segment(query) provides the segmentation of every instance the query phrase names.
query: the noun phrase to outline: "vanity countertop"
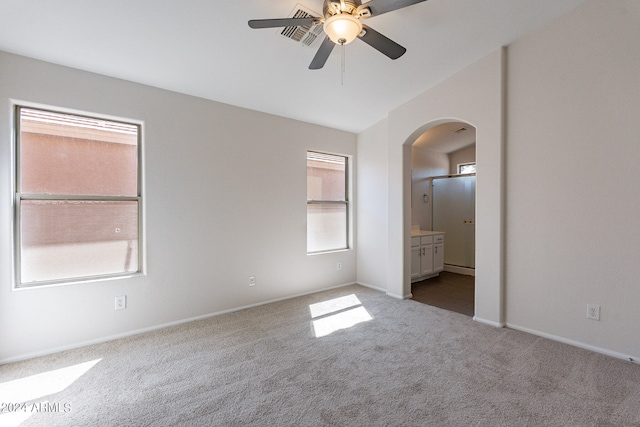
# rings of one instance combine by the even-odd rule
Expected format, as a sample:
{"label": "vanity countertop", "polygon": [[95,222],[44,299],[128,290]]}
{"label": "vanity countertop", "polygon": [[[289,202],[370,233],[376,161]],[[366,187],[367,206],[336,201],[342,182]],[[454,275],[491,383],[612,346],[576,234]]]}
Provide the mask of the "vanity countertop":
{"label": "vanity countertop", "polygon": [[416,230],[412,230],[411,235],[411,237],[426,236],[430,236],[442,234],[446,234],[444,232],[438,231],[428,231]]}

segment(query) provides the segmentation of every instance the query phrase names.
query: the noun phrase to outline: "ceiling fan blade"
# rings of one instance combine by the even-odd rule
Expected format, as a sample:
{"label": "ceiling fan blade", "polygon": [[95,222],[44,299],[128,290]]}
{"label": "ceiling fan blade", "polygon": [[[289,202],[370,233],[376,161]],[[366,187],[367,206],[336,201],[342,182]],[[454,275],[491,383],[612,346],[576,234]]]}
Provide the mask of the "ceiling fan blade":
{"label": "ceiling fan blade", "polygon": [[308,68],[313,70],[322,68],[326,62],[335,45],[335,43],[327,36],[326,36]]}
{"label": "ceiling fan blade", "polygon": [[248,24],[252,29],[271,28],[281,27],[298,26],[311,25],[321,22],[319,18],[311,17],[307,18],[289,18],[267,19],[249,20]]}
{"label": "ceiling fan blade", "polygon": [[360,39],[388,57],[395,60],[400,57],[406,52],[406,48],[398,44],[390,39],[367,26],[363,24],[363,29],[365,30],[364,35],[359,36]]}
{"label": "ceiling fan blade", "polygon": [[372,0],[363,4],[363,5],[369,8],[371,12],[371,16],[375,16],[416,4],[427,0]]}

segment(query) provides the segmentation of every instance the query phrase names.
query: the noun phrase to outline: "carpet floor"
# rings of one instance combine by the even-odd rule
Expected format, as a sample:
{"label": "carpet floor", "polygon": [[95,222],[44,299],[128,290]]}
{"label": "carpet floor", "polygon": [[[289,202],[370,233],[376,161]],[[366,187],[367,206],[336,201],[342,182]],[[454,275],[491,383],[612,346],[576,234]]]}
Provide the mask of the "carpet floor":
{"label": "carpet floor", "polygon": [[628,362],[513,330],[495,328],[474,322],[467,316],[408,300],[396,300],[374,290],[355,285],[257,307],[100,344],[0,366],[0,425],[45,426],[572,426],[640,426],[640,366]]}

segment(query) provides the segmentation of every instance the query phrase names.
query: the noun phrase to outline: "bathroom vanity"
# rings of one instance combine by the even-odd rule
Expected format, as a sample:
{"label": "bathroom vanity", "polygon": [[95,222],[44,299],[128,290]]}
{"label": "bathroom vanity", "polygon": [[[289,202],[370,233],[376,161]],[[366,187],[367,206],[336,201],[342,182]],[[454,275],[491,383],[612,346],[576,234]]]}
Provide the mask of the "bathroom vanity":
{"label": "bathroom vanity", "polygon": [[411,234],[411,282],[415,282],[437,276],[444,268],[444,232],[413,230]]}

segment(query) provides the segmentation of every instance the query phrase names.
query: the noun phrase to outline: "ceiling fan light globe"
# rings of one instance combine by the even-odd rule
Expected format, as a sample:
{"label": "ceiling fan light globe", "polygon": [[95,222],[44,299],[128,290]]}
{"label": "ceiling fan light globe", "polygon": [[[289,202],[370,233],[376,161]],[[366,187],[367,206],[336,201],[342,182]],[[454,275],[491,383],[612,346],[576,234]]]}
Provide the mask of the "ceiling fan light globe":
{"label": "ceiling fan light globe", "polygon": [[342,13],[331,16],[325,20],[323,27],[325,32],[334,43],[339,44],[347,44],[351,42],[359,35],[362,30],[362,24],[359,19],[347,13]]}

